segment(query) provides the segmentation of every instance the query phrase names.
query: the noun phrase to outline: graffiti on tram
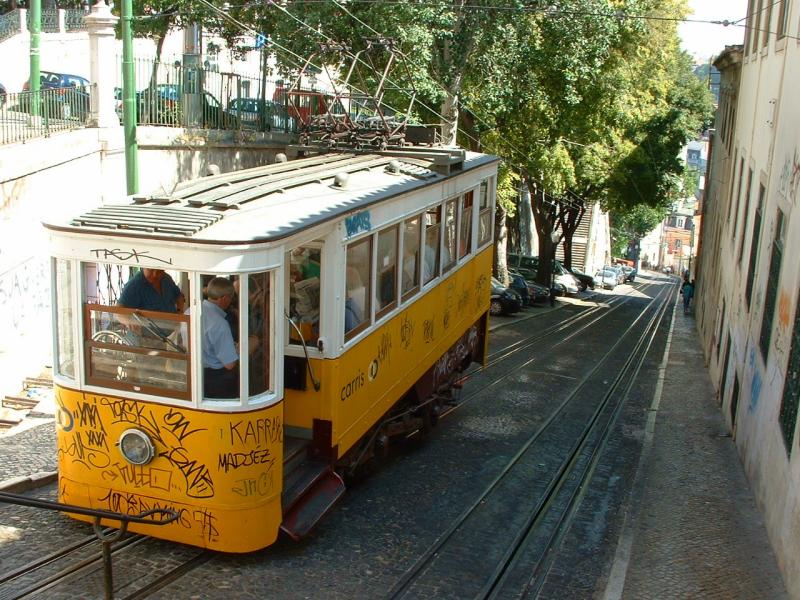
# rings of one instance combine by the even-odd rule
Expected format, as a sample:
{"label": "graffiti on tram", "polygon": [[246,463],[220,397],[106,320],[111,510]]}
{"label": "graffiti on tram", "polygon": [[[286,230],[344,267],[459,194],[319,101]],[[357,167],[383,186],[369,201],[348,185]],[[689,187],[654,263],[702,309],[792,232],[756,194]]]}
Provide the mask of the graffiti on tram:
{"label": "graffiti on tram", "polygon": [[[197,501],[213,499],[228,505],[255,497],[269,497],[280,492],[279,468],[283,441],[283,423],[279,414],[266,416],[261,411],[257,416],[232,414],[198,413],[175,407],[56,389],[59,467],[64,477],[62,490],[67,497],[70,492],[70,473],[77,470],[93,472],[96,479],[91,491],[95,505],[117,512],[136,514],[155,508],[175,510],[180,516],[175,526],[194,530],[210,541],[220,534],[212,508],[197,507]],[[127,463],[116,446],[120,434],[130,428],[139,429],[149,437],[155,447],[155,456],[149,464],[140,466]]]}

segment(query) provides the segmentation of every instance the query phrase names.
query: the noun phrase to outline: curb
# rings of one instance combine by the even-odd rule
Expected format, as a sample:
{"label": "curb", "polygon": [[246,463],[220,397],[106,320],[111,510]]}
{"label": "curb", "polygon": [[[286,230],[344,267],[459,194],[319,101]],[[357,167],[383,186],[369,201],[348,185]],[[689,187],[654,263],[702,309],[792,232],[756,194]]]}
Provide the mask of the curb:
{"label": "curb", "polygon": [[35,473],[29,476],[23,476],[10,478],[0,482],[0,492],[15,493],[23,493],[47,485],[56,481],[58,477],[57,471],[50,471]]}

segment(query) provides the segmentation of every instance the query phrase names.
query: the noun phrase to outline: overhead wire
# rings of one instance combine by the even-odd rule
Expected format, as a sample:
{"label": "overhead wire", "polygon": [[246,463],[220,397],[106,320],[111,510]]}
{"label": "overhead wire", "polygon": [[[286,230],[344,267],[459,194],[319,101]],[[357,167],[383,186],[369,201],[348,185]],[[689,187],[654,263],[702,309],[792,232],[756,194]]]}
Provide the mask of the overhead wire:
{"label": "overhead wire", "polygon": [[[214,5],[208,0],[197,0],[208,6],[214,11],[236,25],[244,31],[251,34],[265,38],[268,44],[296,58],[297,61],[292,60],[293,66],[302,69],[302,67],[307,61],[307,59],[278,43],[235,18],[226,11]],[[298,19],[288,12],[286,13],[307,28],[317,33],[323,37],[322,34],[306,23]],[[420,102],[420,104],[424,106],[434,114],[440,118],[445,118],[433,109]],[[307,64],[322,72],[323,68],[312,63]],[[364,94],[368,93],[353,86],[354,91]],[[468,138],[477,143],[480,141],[465,133]],[[387,104],[386,107],[396,111],[398,110]],[[275,3],[269,3],[273,6],[277,6]]]}

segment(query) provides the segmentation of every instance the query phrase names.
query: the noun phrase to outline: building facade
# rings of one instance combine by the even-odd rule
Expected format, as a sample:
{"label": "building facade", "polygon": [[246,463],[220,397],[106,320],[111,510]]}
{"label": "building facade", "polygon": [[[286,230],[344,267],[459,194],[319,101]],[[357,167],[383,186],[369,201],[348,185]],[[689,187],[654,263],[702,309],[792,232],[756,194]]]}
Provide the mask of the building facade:
{"label": "building facade", "polygon": [[800,598],[800,450],[797,423],[800,388],[800,262],[790,257],[800,255],[800,108],[800,46],[798,42],[799,0],[749,0],[745,45],[729,47],[714,62],[721,73],[720,100],[710,153],[697,278],[698,307],[696,316],[711,376],[717,388],[719,401],[764,516],[771,541],[791,597]]}

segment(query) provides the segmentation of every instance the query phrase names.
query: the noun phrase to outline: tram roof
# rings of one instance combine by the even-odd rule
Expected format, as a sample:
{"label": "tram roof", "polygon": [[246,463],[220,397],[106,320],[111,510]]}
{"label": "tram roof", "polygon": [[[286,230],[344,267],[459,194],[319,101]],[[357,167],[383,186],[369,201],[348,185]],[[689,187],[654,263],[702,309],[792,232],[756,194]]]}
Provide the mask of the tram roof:
{"label": "tram roof", "polygon": [[[48,228],[64,231],[145,238],[235,243],[277,240],[322,223],[366,208],[372,204],[434,184],[499,160],[494,156],[452,149],[434,150],[368,154],[348,152],[324,154],[192,180],[179,184],[172,193],[132,197],[130,203],[103,205],[64,223],[45,223]],[[344,177],[347,181],[343,186],[337,182]]]}

